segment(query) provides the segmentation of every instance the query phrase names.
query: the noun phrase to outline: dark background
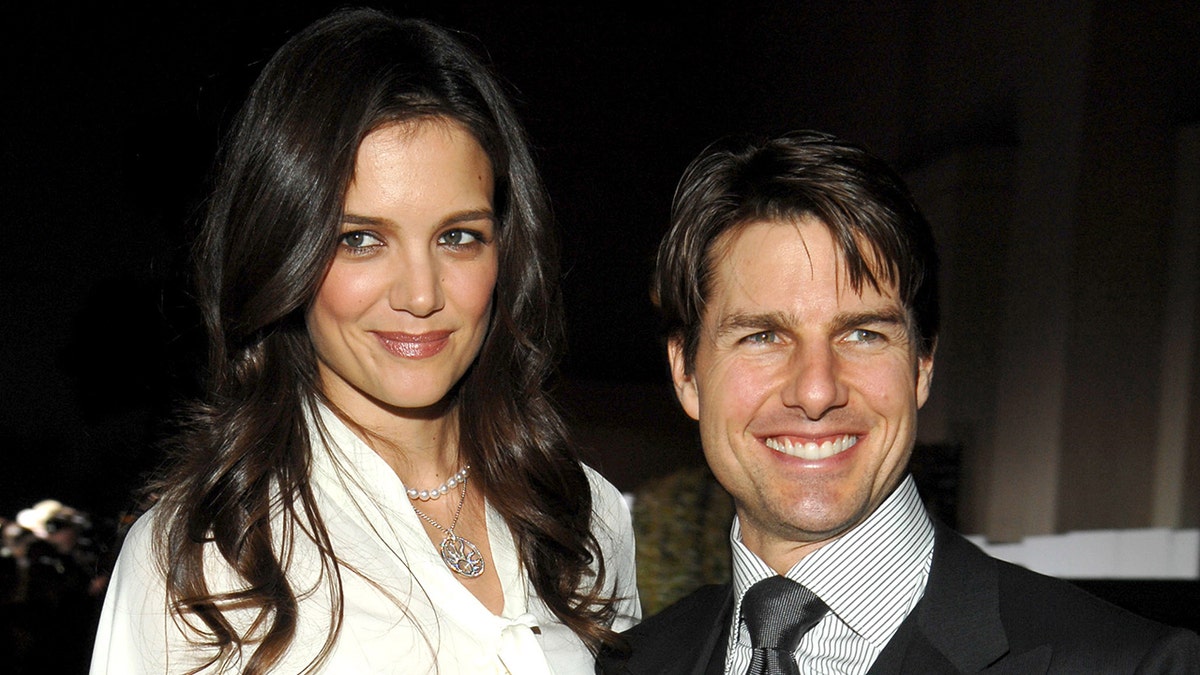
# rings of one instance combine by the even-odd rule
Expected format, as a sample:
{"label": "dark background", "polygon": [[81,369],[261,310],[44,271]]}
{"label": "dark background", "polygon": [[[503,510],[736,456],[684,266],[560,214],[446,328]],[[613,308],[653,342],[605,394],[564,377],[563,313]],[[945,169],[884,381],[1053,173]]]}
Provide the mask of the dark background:
{"label": "dark background", "polygon": [[[2,248],[3,307],[0,436],[6,464],[0,475],[0,513],[7,515],[49,496],[101,516],[121,510],[160,456],[151,444],[177,397],[191,391],[200,342],[184,283],[187,247],[200,213],[210,164],[228,120],[263,63],[288,36],[336,5],[323,2],[193,3],[66,4],[31,10],[10,3],[1,11],[5,100],[0,145],[5,244]],[[868,143],[886,138],[892,109],[875,109],[880,92],[842,76],[863,66],[832,24],[854,13],[825,14],[833,5],[788,10],[777,30],[763,30],[781,5],[748,3],[671,12],[650,2],[637,10],[544,3],[428,2],[376,4],[403,14],[429,17],[459,30],[488,56],[510,87],[532,137],[562,232],[569,339],[561,398],[587,415],[598,395],[650,421],[675,414],[646,287],[650,260],[664,226],[675,181],[689,159],[719,135],[756,129],[823,128]],[[803,88],[806,107],[773,95],[775,51],[796,48],[803,72],[787,76]],[[864,18],[897,28],[906,20],[905,3],[866,5]],[[641,385],[664,395],[647,397],[619,393],[625,385]],[[886,148],[897,161],[914,149]]]}
{"label": "dark background", "polygon": [[[629,445],[625,453],[663,453],[649,472],[661,473],[681,462],[698,462],[691,429],[672,400],[646,281],[655,246],[665,227],[671,194],[684,165],[707,144],[723,134],[817,128],[863,143],[904,172],[965,143],[1017,143],[1013,95],[1030,58],[1015,35],[1030,15],[1058,16],[1037,3],[1015,3],[1019,20],[1002,4],[940,1],[750,2],[712,5],[649,2],[632,5],[462,1],[374,3],[398,13],[432,18],[458,30],[488,56],[509,86],[529,130],[555,209],[563,243],[569,343],[557,392],[592,452],[588,457],[626,490],[648,474],[626,474],[620,457],[606,456],[597,440],[639,427],[678,441],[673,448]],[[0,249],[0,379],[1,515],[9,516],[40,499],[53,497],[103,518],[121,511],[160,457],[152,444],[178,397],[192,391],[200,344],[184,282],[187,248],[202,207],[208,171],[224,128],[262,64],[289,36],[337,4],[310,1],[48,4],[38,10],[10,2],[0,12],[4,102],[0,107],[0,192],[5,243]],[[1195,71],[1198,25],[1191,2],[1138,3],[1136,10],[1097,1],[1095,13],[1110,24],[1115,13],[1136,23],[1121,51],[1167,67],[1151,69],[1164,90],[1185,92],[1172,106],[1200,118]],[[955,42],[952,60],[926,46]],[[1159,42],[1180,53],[1155,54]]]}
{"label": "dark background", "polygon": [[[646,2],[630,5],[468,1],[372,3],[400,14],[428,17],[458,29],[496,65],[526,123],[552,199],[563,243],[569,343],[556,389],[590,461],[626,491],[682,464],[700,464],[693,427],[674,404],[646,284],[680,171],[706,145],[723,134],[816,128],[862,143],[904,172],[920,169],[952,149],[1020,145],[1021,118],[1039,120],[1039,77],[1057,66],[1032,63],[1042,51],[1026,49],[1028,36],[1091,36],[1090,54],[1059,50],[1066,73],[1075,59],[1088,62],[1083,113],[1094,157],[1121,159],[1098,170],[1126,211],[1146,206],[1121,203],[1124,166],[1141,166],[1142,145],[1127,157],[1121,139],[1142,131],[1124,128],[1110,138],[1103,114],[1137,120],[1142,109],[1157,131],[1200,122],[1200,6],[1194,2],[1088,3],[815,0],[718,4]],[[243,2],[5,4],[0,13],[0,223],[6,236],[0,254],[0,515],[8,518],[39,500],[54,497],[110,525],[161,458],[154,444],[179,398],[192,392],[202,346],[184,282],[188,246],[202,208],[210,165],[225,127],[263,63],[288,37],[337,4],[301,1]],[[1200,589],[1195,582],[1092,582],[1082,585],[1148,616],[1196,628]],[[1100,295],[1124,283],[1124,250],[1112,252],[1116,272],[1097,287]],[[1152,390],[1157,373],[1139,369],[1130,391]],[[1094,32],[1069,24],[1083,15],[1095,17]],[[1033,138],[1036,147],[1057,148],[1059,139]],[[1161,182],[1169,197],[1169,177],[1159,173],[1143,179]],[[1086,243],[1107,237],[1102,226]]]}

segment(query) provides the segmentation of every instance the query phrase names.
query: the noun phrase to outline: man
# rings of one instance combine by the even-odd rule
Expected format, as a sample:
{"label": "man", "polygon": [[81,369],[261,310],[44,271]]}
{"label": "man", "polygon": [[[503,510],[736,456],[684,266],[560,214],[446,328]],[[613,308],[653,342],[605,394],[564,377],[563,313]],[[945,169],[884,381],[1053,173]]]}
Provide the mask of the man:
{"label": "man", "polygon": [[706,462],[735,501],[732,585],[705,587],[627,633],[633,652],[602,657],[598,670],[617,673],[1065,673],[1200,672],[1200,641],[1195,634],[1144,620],[1058,581],[988,557],[927,514],[906,469],[915,440],[917,412],[929,396],[938,331],[937,262],[932,232],[897,175],[863,149],[826,135],[802,131],[760,143],[710,148],[688,167],[677,190],[670,229],[659,250],[654,292],[668,331],[668,354],[676,393],[686,413],[698,420]]}

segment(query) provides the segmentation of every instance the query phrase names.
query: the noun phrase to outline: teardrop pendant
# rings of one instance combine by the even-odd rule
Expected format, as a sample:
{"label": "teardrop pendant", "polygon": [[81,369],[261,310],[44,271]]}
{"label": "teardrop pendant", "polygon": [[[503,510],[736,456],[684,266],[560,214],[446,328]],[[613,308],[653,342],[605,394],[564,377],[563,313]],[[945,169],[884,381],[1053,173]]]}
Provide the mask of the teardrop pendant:
{"label": "teardrop pendant", "polygon": [[440,548],[440,554],[447,567],[457,574],[470,578],[478,577],[483,573],[484,565],[482,556],[477,546],[468,540],[456,535],[451,530],[442,542]]}

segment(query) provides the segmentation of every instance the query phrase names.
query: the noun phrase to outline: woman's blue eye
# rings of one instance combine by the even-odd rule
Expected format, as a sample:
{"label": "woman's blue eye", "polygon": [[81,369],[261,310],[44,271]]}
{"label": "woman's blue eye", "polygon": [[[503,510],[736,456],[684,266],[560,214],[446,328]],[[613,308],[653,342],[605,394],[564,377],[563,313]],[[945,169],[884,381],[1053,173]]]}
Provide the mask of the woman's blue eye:
{"label": "woman's blue eye", "polygon": [[479,233],[463,230],[452,230],[443,234],[439,238],[439,242],[451,246],[464,246],[481,242],[482,238]]}
{"label": "woman's blue eye", "polygon": [[378,237],[366,231],[355,231],[343,234],[339,240],[342,245],[352,249],[359,249],[377,246],[382,244]]}

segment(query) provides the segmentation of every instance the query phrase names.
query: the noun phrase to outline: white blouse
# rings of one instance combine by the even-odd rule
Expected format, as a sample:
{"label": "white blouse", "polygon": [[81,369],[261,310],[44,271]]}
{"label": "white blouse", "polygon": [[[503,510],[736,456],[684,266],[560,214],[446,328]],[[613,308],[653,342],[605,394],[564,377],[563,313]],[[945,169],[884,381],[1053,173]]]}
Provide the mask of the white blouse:
{"label": "white blouse", "polygon": [[[580,639],[550,613],[522,571],[510,531],[494,508],[487,506],[487,526],[492,555],[503,588],[504,606],[501,616],[491,613],[453,576],[430,541],[405,494],[405,487],[386,463],[329,411],[321,410],[331,448],[315,442],[311,480],[320,511],[341,566],[345,620],[321,673],[426,673],[567,674],[595,672],[593,658]],[[194,668],[209,652],[190,644],[167,607],[163,578],[152,552],[153,522],[158,513],[153,508],[132,527],[124,543],[107,591],[91,665],[91,674],[178,673]],[[608,592],[621,598],[613,628],[621,631],[636,623],[641,614],[636,588],[633,536],[629,512],[619,492],[595,471],[585,466],[593,494],[593,529],[606,561]],[[273,672],[300,673],[323,647],[330,630],[330,586],[320,575],[320,559],[312,542],[297,528],[288,576],[300,601],[297,636]],[[204,558],[210,589],[235,589],[242,585],[211,545]],[[202,672],[237,673],[248,653]],[[244,609],[229,613],[235,626],[245,628],[254,617]]]}

